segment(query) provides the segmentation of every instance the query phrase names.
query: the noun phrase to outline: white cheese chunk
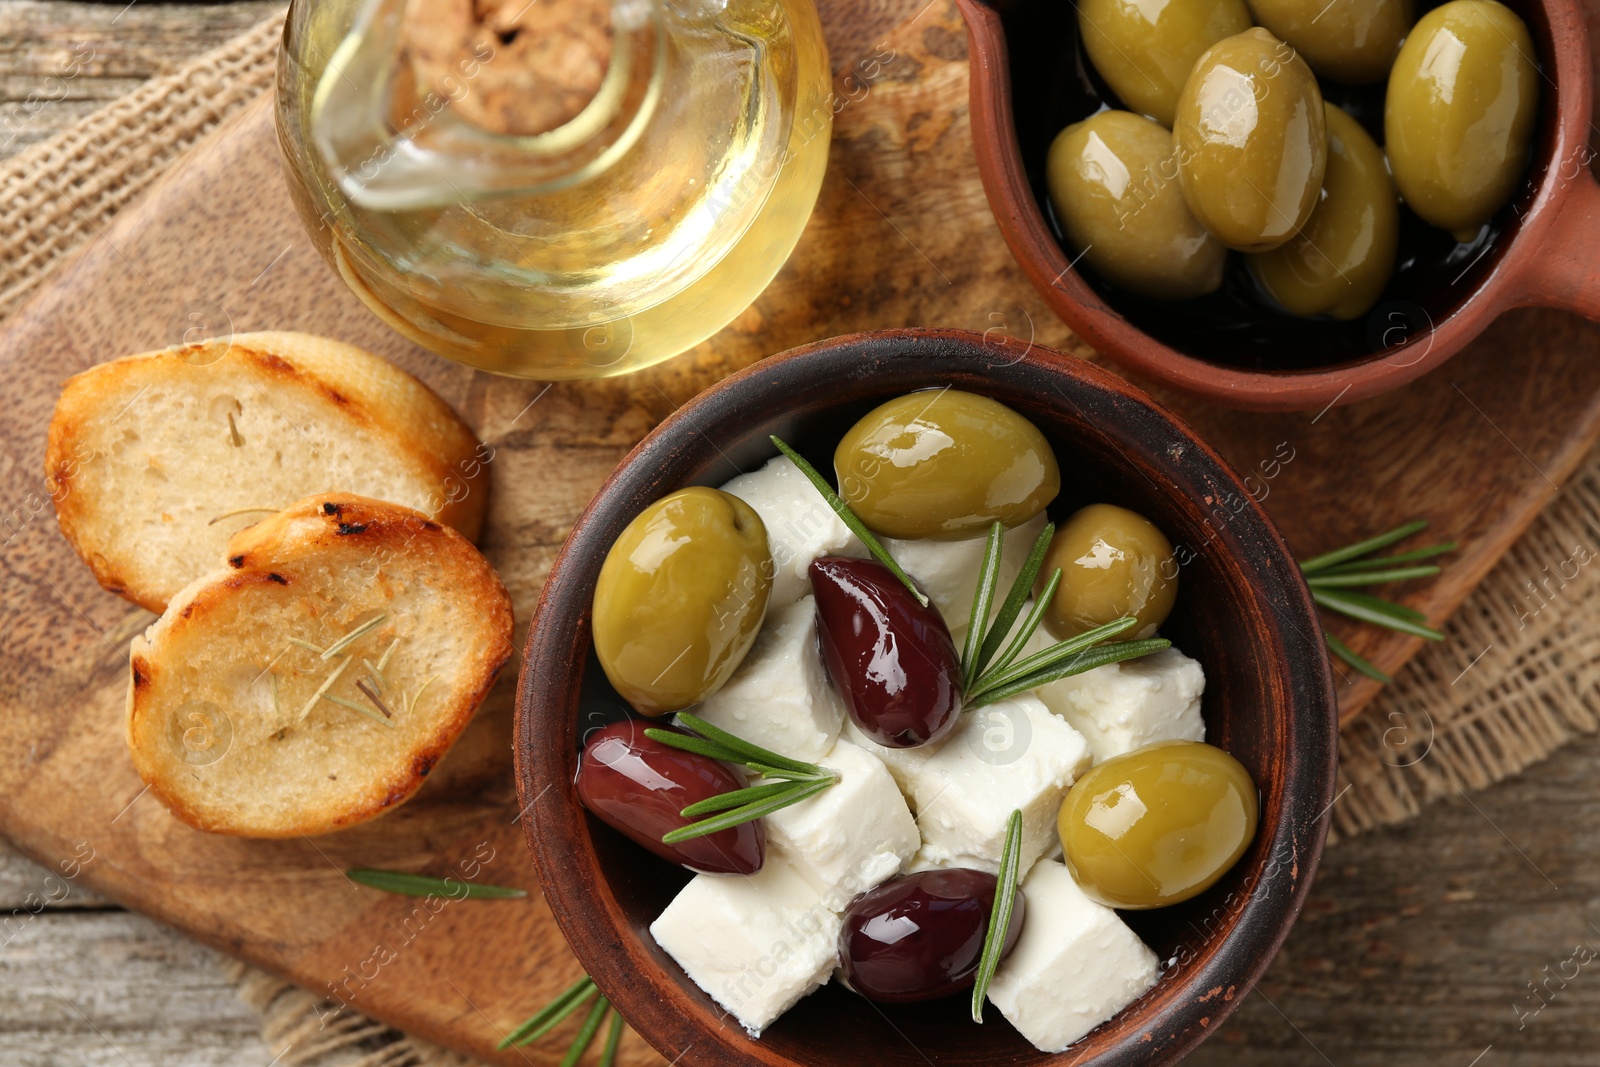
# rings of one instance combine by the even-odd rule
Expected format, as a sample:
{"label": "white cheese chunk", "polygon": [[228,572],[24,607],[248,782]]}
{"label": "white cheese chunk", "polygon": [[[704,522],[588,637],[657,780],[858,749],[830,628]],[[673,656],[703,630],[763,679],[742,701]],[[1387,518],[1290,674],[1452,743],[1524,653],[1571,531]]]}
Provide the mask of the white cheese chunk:
{"label": "white cheese chunk", "polygon": [[1160,975],[1157,957],[1112,910],[1086,897],[1064,864],[1047,860],[1036,864],[1022,885],[1026,903],[1024,927],[1014,950],[1000,965],[988,990],[988,998],[1024,1037],[1042,1051],[1057,1054],[1126,1007],[1155,985]]}
{"label": "white cheese chunk", "polygon": [[1173,647],[1139,659],[1111,664],[1040,687],[1036,692],[1048,707],[1074,726],[1087,739],[1097,763],[1148,744],[1168,740],[1204,741],[1205,729],[1201,714],[1201,698],[1206,680],[1201,665]]}
{"label": "white cheese chunk", "polygon": [[769,601],[769,611],[791,604],[810,593],[808,566],[816,558],[831,555],[865,557],[867,551],[790,459],[781,455],[770,460],[759,470],[738,476],[722,486],[722,490],[742,499],[756,511],[765,526],[775,570]]}
{"label": "white cheese chunk", "polygon": [[888,749],[875,743],[851,723],[846,724],[844,737],[882,759],[912,804],[923,843],[916,862],[929,867],[968,867],[997,873],[1010,812],[1021,809],[1023,818],[1021,869],[1026,870],[1057,843],[1056,816],[1071,782],[1090,765],[1091,754],[1085,738],[1031,695],[1024,694],[964,714],[958,727],[940,744],[912,749]]}
{"label": "white cheese chunk", "polygon": [[678,962],[690,979],[732,1014],[753,1038],[807,994],[826,983],[834,970],[841,919],[823,903],[820,893],[777,851],[769,848],[762,869],[753,875],[697,874],[649,928],[657,943]]}
{"label": "white cheese chunk", "polygon": [[909,809],[890,773],[878,758],[857,745],[841,740],[819,764],[842,775],[840,781],[817,795],[765,817],[767,840],[779,847],[823,894],[824,903],[837,912],[846,909],[855,897],[894,876],[918,850],[921,838]]}
{"label": "white cheese chunk", "polygon": [[724,686],[689,711],[717,727],[757,745],[793,759],[814,762],[832,750],[845,715],[843,704],[831,685],[817,647],[815,600],[809,596],[776,611],[770,609],[759,635],[743,662]]}
{"label": "white cheese chunk", "polygon": [[[884,546],[901,567],[915,579],[940,612],[959,644],[966,631],[986,549],[987,533],[975,538],[957,541],[883,539]],[[1006,531],[1002,541],[1001,565],[992,610],[998,610],[1047,520],[1042,513],[1022,525]]]}

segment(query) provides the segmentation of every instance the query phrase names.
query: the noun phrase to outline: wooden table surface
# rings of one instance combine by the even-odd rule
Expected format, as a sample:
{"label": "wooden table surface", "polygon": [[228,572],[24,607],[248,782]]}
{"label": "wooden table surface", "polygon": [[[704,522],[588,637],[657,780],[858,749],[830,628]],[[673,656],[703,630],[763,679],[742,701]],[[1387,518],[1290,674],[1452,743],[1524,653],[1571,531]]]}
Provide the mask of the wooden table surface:
{"label": "wooden table surface", "polygon": [[[1501,787],[1438,806],[1405,827],[1342,843],[1330,850],[1304,916],[1265,981],[1222,1032],[1188,1062],[1199,1065],[1382,1065],[1386,1067],[1566,1067],[1600,1061],[1600,781],[1590,771],[1600,757],[1600,740],[1585,740]],[[74,887],[64,896],[44,871],[0,848],[0,1001],[0,1062],[11,1067],[211,1067],[264,1067],[272,1062],[252,1010],[237,1000],[215,953]],[[66,0],[0,0],[0,159],[15,153],[178,63],[242,31],[281,6],[274,0],[238,0],[213,4],[83,3]],[[57,76],[79,45],[92,46],[94,58],[74,79]]]}

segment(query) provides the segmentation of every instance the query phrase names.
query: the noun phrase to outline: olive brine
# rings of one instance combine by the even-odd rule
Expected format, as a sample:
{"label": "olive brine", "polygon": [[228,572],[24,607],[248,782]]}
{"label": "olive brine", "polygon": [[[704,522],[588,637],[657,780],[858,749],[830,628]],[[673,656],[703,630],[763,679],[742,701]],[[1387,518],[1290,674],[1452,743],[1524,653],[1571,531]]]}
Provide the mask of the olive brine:
{"label": "olive brine", "polygon": [[693,981],[756,1037],[796,1001],[833,978],[875,1002],[900,1002],[966,995],[978,1022],[991,1003],[1037,1048],[1058,1052],[1145,994],[1160,977],[1156,958],[1113,910],[1163,907],[1206,891],[1236,863],[1256,834],[1257,792],[1234,757],[1204,743],[1202,669],[1158,635],[1179,591],[1171,543],[1145,516],[1109,502],[1086,505],[1056,528],[1044,513],[1061,492],[1061,469],[1049,442],[1031,422],[990,398],[945,388],[894,398],[865,416],[838,442],[830,481],[779,438],[773,460],[719,488],[680,489],[646,508],[618,537],[602,566],[592,607],[595,656],[612,685],[638,714],[587,734],[575,789],[593,816],[655,854],[697,872],[651,926],[652,935]]}
{"label": "olive brine", "polygon": [[[1222,288],[1229,249],[1243,254],[1259,302],[1293,316],[1356,320],[1375,306],[1395,271],[1402,227],[1401,200],[1423,221],[1463,243],[1476,241],[1493,216],[1510,201],[1527,169],[1540,86],[1533,44],[1523,20],[1496,0],[1451,0],[1416,19],[1412,0],[1179,0],[1154,7],[1115,0],[1083,0],[1075,6],[1084,54],[1126,110],[1100,110],[1060,131],[1049,151],[1046,173],[1051,208],[1071,250],[1108,281],[1138,296],[1168,300],[1207,296]],[[1349,112],[1324,98],[1324,85],[1358,86],[1386,82],[1380,145]]]}

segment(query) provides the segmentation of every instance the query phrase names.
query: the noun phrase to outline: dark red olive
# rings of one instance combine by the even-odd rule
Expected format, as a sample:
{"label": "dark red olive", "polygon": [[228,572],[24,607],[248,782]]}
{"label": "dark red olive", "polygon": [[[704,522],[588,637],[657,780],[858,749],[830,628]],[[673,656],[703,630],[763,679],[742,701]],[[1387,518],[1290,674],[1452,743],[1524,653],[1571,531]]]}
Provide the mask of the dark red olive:
{"label": "dark red olive", "polygon": [[[869,999],[882,1002],[905,1002],[935,999],[971,987],[979,966],[998,882],[996,875],[972,869],[959,868],[921,872],[891,880],[858,897],[844,913],[838,949],[846,985]],[[1011,952],[1021,934],[1025,917],[1025,897],[1017,889],[1002,951],[1002,960]]]}
{"label": "dark red olive", "polygon": [[582,804],[599,819],[659,856],[699,872],[752,874],[763,866],[765,835],[760,819],[673,845],[663,844],[662,835],[692,822],[679,814],[685,806],[746,785],[743,773],[720,761],[674,748],[644,735],[646,728],[674,729],[630,719],[614,723],[592,733],[585,746],[575,784]]}
{"label": "dark red olive", "polygon": [[961,709],[959,661],[952,636],[936,607],[922,605],[886,566],[873,560],[826,557],[812,561],[809,570],[817,607],[819,644],[830,677],[855,724],[877,742],[891,748],[912,748],[938,740],[955,728]]}

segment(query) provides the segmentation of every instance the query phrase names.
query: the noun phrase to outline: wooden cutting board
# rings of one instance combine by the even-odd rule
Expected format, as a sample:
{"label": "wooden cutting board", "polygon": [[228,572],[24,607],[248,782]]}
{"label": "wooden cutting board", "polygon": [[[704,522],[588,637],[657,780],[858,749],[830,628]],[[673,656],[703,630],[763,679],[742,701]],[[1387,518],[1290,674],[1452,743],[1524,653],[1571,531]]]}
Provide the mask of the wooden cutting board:
{"label": "wooden cutting board", "polygon": [[[392,334],[345,292],[303,235],[283,185],[267,101],[218,134],[97,238],[0,334],[0,500],[5,503],[0,616],[8,640],[0,686],[0,831],[40,862],[232,953],[406,1030],[497,1063],[555,1064],[559,1048],[495,1055],[497,1038],[579,974],[542,902],[520,838],[509,748],[513,671],[508,673],[457,747],[412,803],[378,822],[318,839],[260,843],[203,835],[179,823],[141,789],[122,742],[127,640],[153,617],[100,590],[57,532],[42,472],[44,433],[61,379],[100,361],[169,344],[191,327],[308,330],[367,346],[424,378],[494,446],[492,510],[482,546],[513,592],[520,640],[546,571],[573,518],[615,463],[663,416],[724,375],[770,353],[832,334],[914,324],[1000,331],[1089,355],[1045,309],[1013,264],[989,214],[969,146],[965,31],[949,0],[822,0],[836,74],[875,54],[880,69],[870,88],[842,85],[829,173],[813,220],[791,261],[757,304],[709,342],[661,367],[623,380],[550,386],[486,376],[433,357]],[[1300,415],[1242,415],[1175,401],[1174,406],[1242,470],[1248,470],[1297,552],[1314,553],[1420,515],[1465,544],[1442,579],[1409,590],[1406,600],[1441,622],[1525,527],[1600,434],[1600,328],[1555,312],[1515,312],[1430,379],[1361,406]],[[353,866],[474,873],[477,880],[528,887],[528,901],[457,901],[436,910],[352,885],[341,872]],[[1393,671],[1415,648],[1387,632],[1340,626],[1348,641]],[[626,1063],[660,1062],[631,1036]],[[1352,714],[1373,691],[1356,684],[1343,693]],[[1220,524],[1232,505],[1215,501]]]}

